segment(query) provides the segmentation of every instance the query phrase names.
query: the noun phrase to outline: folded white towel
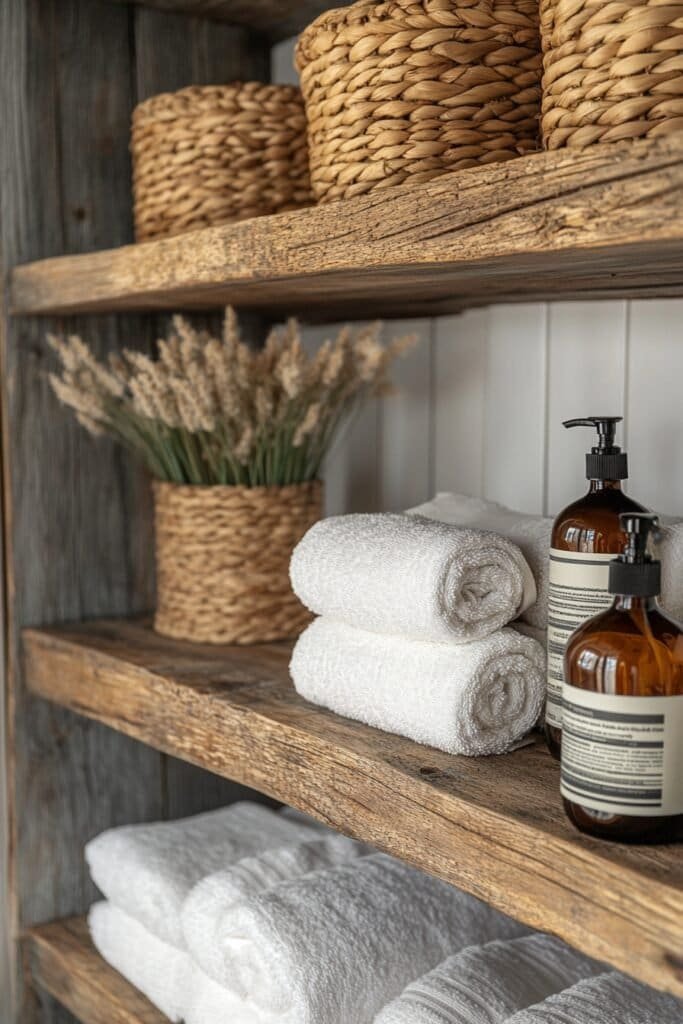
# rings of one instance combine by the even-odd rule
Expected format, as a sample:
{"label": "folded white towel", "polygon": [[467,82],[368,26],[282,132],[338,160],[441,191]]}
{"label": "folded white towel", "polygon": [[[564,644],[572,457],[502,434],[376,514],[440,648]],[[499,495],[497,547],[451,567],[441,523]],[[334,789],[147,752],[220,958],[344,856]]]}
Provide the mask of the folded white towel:
{"label": "folded white towel", "polygon": [[333,517],[320,521],[310,529],[293,553],[290,570],[293,589],[306,606],[314,612],[378,633],[389,633],[423,640],[463,642],[488,635],[508,623],[536,601],[534,578],[518,547],[505,538],[472,530],[456,529],[423,517],[401,514],[360,514]]}
{"label": "folded white towel", "polygon": [[187,954],[149,932],[139,922],[108,902],[102,901],[91,907],[88,918],[89,927],[94,944],[101,956],[172,1021],[187,1024],[266,1024],[268,1017],[204,975]]}
{"label": "folded white towel", "polygon": [[[519,547],[535,578],[537,591],[537,602],[527,608],[522,617],[525,622],[541,629],[547,629],[549,553],[553,522],[552,518],[518,512],[498,503],[442,491],[433,500],[408,511],[413,514],[460,527],[491,531],[505,537]],[[664,517],[658,550],[662,563],[662,604],[669,613],[679,620],[683,620],[683,523],[678,518]]]}
{"label": "folded white towel", "polygon": [[581,981],[561,993],[551,996],[544,1001],[519,1012],[508,1018],[506,1024],[683,1024],[683,1001],[643,985],[629,977],[615,972],[608,972],[591,979]]}
{"label": "folded white towel", "polygon": [[474,898],[385,855],[376,854],[328,871],[319,871],[283,883],[237,906],[224,917],[218,940],[223,956],[223,984],[277,1016],[280,1024],[369,1024],[379,1009],[402,991],[408,981],[434,967],[451,950],[476,942],[522,934],[526,929]]}
{"label": "folded white towel", "polygon": [[407,640],[370,633],[322,617],[314,621],[300,637],[293,652],[290,669],[296,689],[303,697],[338,713],[452,753],[475,755],[505,752],[535,725],[545,697],[545,654],[536,641],[509,629],[463,646]]}
{"label": "folded white towel", "polygon": [[303,876],[313,871],[331,868],[369,853],[372,849],[345,837],[332,835],[328,837],[268,851],[242,860],[233,866],[208,876],[197,884],[190,893],[183,907],[181,917],[187,949],[204,971],[220,983],[225,975],[220,939],[224,926],[224,919],[237,905],[282,882]]}
{"label": "folded white towel", "polygon": [[292,820],[261,805],[244,801],[214,811],[176,821],[126,826],[105,831],[86,844],[85,855],[93,881],[110,901],[140,921],[146,928],[166,941],[182,949],[183,939],[180,915],[182,905],[192,886],[204,876],[263,850],[320,835],[302,821]]}
{"label": "folded white towel", "polygon": [[584,956],[558,939],[540,933],[505,941],[497,940],[481,946],[471,946],[450,957],[429,973],[410,984],[398,998],[386,1006],[376,1017],[375,1024],[501,1024],[513,1013],[564,989],[582,979],[604,971],[604,967]]}

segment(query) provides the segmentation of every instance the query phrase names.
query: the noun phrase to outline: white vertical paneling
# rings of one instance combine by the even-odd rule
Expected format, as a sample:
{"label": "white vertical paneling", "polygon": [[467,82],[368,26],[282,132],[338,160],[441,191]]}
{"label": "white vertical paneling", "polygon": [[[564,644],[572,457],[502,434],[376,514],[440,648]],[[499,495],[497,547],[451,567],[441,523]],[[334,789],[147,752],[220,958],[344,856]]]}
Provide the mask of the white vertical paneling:
{"label": "white vertical paneling", "polygon": [[441,317],[434,322],[434,361],[432,398],[434,427],[432,460],[433,470],[433,491],[452,490],[480,497],[483,488],[484,446],[484,413],[487,345],[489,334],[490,310],[471,310],[459,316]]}
{"label": "white vertical paneling", "polygon": [[418,345],[393,365],[392,377],[397,389],[396,393],[385,398],[381,404],[380,464],[381,478],[380,500],[381,508],[387,511],[400,511],[429,500],[431,488],[430,456],[431,444],[431,416],[430,395],[432,352],[432,320],[407,320],[387,324],[384,331],[387,339],[415,333],[419,339]]}
{"label": "white vertical paneling", "polygon": [[512,306],[501,305],[491,309],[484,418],[484,496],[527,512],[543,511],[546,426],[547,309],[543,304],[521,304]]}
{"label": "white vertical paneling", "polygon": [[624,415],[626,331],[626,303],[621,301],[560,303],[552,305],[549,311],[548,409],[547,512],[554,515],[586,490],[585,454],[594,442],[595,433],[586,428],[565,429],[562,425],[564,419],[598,415]]}
{"label": "white vertical paneling", "polygon": [[683,300],[635,301],[631,304],[627,383],[628,446],[631,477],[629,491],[634,498],[661,514],[683,515],[683,330]]}

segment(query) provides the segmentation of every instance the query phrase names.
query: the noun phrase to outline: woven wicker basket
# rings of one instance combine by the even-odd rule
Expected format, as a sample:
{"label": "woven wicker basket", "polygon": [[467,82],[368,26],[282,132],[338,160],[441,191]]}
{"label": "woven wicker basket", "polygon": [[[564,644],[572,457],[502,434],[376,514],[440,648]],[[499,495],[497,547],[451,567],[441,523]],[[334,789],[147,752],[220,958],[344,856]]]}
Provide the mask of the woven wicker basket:
{"label": "woven wicker basket", "polygon": [[596,143],[658,135],[683,129],[683,2],[646,0],[541,0],[541,21],[544,55],[542,132],[545,148],[552,149],[568,146],[582,148]]}
{"label": "woven wicker basket", "polygon": [[538,148],[541,58],[537,0],[363,0],[348,7],[325,12],[301,35],[295,56],[306,106],[313,191],[320,202],[353,196],[409,181],[422,182],[449,171],[508,159]]}
{"label": "woven wicker basket", "polygon": [[246,644],[279,640],[297,636],[312,618],[291,591],[289,579],[289,563],[292,550],[306,531],[322,514],[322,486],[317,482],[281,487],[203,487],[154,482],[157,579],[157,605],[154,629],[167,636],[199,642]]}
{"label": "woven wicker basket", "polygon": [[136,239],[140,241],[177,234],[194,229],[311,205],[305,114],[300,90],[290,86],[265,85],[252,82],[220,86],[192,87],[150,98],[137,106],[133,114],[131,141]]}

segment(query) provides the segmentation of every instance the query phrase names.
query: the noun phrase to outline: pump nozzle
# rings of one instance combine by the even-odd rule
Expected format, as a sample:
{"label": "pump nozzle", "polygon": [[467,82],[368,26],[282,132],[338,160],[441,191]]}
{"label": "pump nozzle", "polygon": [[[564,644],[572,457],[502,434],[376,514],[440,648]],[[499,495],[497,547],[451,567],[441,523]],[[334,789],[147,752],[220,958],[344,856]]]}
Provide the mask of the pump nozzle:
{"label": "pump nozzle", "polygon": [[588,479],[613,480],[627,479],[628,473],[627,456],[615,442],[616,425],[622,421],[623,417],[616,416],[594,416],[567,420],[562,424],[567,428],[578,426],[587,426],[594,427],[598,433],[598,443],[591,448],[591,452],[586,454],[586,475]]}
{"label": "pump nozzle", "polygon": [[627,537],[623,552],[617,559],[610,563],[609,572],[609,591],[613,594],[637,597],[657,597],[661,589],[661,566],[659,561],[652,556],[648,549],[649,537],[657,539],[659,534],[659,520],[656,514],[627,512],[620,514],[619,518],[621,527]]}

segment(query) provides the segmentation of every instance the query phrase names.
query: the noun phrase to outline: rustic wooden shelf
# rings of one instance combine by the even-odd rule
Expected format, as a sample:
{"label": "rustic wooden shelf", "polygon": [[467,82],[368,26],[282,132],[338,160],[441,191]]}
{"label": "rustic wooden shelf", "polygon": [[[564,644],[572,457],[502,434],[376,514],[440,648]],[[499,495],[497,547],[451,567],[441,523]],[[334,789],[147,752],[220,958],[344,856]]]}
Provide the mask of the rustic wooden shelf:
{"label": "rustic wooden shelf", "polygon": [[457,885],[535,927],[555,933],[594,956],[661,988],[683,996],[682,928],[683,916],[683,863],[680,846],[624,847],[583,837],[566,822],[560,804],[557,767],[540,743],[503,758],[458,758],[358,724],[306,703],[295,693],[288,676],[289,644],[240,647],[197,646],[161,638],[145,622],[111,620],[46,630],[27,630],[24,635],[26,675],[31,692],[106,724],[157,749],[254,788],[301,809],[345,833],[358,837]]}
{"label": "rustic wooden shelf", "polygon": [[26,933],[25,946],[28,964],[34,984],[53,996],[84,1024],[168,1024],[168,1019],[159,1011],[137,990],[103,960],[91,942],[85,918],[74,917],[33,928]]}
{"label": "rustic wooden shelf", "polygon": [[227,303],[277,314],[296,312],[313,319],[341,317],[433,315],[491,302],[567,298],[641,297],[683,295],[683,132],[652,140],[597,146],[582,154],[568,150],[535,154],[506,163],[450,174],[423,185],[389,189],[340,203],[203,230],[169,239],[78,256],[63,256],[17,267],[12,274],[11,302],[14,313],[59,313],[101,311],[217,308]]}
{"label": "rustic wooden shelf", "polygon": [[[246,26],[265,35],[273,42],[295,35],[323,11],[329,8],[345,6],[351,0],[132,0],[137,4],[168,11]],[[119,3],[127,3],[131,0],[115,0]]]}

